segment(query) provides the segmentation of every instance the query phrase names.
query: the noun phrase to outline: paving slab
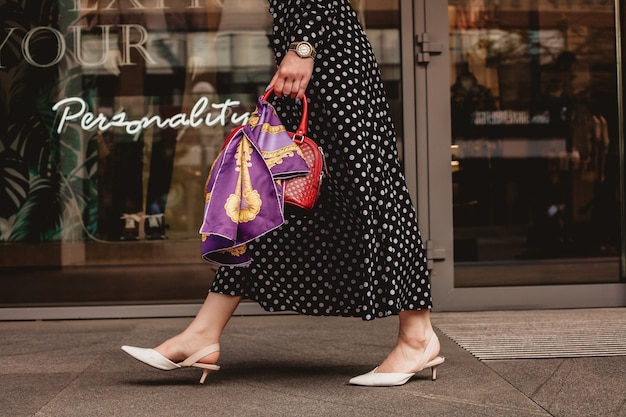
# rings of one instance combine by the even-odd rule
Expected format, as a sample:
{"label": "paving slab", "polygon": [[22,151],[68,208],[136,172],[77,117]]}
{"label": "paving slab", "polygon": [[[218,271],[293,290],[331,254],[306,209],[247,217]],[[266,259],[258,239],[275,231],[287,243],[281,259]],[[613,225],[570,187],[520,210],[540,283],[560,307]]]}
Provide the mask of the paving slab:
{"label": "paving slab", "polygon": [[619,357],[573,358],[534,360],[496,361],[485,361],[485,364],[535,402],[554,416],[573,417],[613,416],[626,417],[626,356]]}
{"label": "paving slab", "polygon": [[166,372],[153,369],[134,360],[119,349],[122,344],[152,346],[181,330],[191,319],[152,319],[15,322],[0,323],[0,415],[15,417],[27,416],[90,417],[108,416],[379,416],[387,415],[406,416],[546,416],[551,415],[494,371],[444,336],[440,336],[446,363],[439,368],[437,381],[430,381],[430,372],[424,371],[402,387],[386,388],[355,387],[347,383],[350,377],[368,371],[384,358],[393,345],[397,331],[397,319],[391,318],[365,322],[357,319],[285,316],[233,317],[222,340],[221,371],[210,374],[204,386],[197,383],[201,373],[196,368]]}

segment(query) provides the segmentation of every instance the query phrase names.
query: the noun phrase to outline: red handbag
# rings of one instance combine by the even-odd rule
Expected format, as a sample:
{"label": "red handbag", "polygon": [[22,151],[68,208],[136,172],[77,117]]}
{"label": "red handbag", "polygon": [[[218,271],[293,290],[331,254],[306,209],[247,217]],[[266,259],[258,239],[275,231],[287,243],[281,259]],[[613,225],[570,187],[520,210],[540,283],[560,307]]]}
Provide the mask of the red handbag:
{"label": "red handbag", "polygon": [[[305,96],[301,101],[303,109],[301,121],[296,132],[288,132],[292,139],[300,148],[303,157],[309,167],[310,171],[307,175],[295,177],[284,180],[283,184],[284,192],[284,203],[299,207],[306,210],[313,208],[320,194],[321,190],[322,180],[327,173],[327,169],[323,151],[313,140],[306,136],[308,120],[308,104]],[[274,90],[270,88],[263,97],[263,101],[267,101]]]}

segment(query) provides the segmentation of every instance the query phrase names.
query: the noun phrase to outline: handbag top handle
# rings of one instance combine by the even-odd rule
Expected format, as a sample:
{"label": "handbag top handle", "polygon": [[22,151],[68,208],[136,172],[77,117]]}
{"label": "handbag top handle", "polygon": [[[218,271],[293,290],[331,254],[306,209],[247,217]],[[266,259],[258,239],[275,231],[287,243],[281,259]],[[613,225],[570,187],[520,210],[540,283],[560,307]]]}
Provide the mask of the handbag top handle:
{"label": "handbag top handle", "polygon": [[[307,130],[308,118],[308,106],[306,94],[301,101],[302,105],[302,117],[299,125],[297,130],[293,135],[294,140],[298,140],[302,141],[306,135]],[[270,87],[265,93],[263,97],[263,101],[268,101],[269,98],[274,91],[274,87]]]}

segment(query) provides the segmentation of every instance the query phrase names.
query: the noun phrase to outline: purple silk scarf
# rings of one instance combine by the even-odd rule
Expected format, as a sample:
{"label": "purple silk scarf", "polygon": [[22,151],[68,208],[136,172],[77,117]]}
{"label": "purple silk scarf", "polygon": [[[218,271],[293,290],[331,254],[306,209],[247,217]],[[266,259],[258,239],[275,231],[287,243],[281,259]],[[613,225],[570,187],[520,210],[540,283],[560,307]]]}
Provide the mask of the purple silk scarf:
{"label": "purple silk scarf", "polygon": [[205,260],[214,264],[232,266],[248,266],[252,260],[247,250],[247,243],[282,225],[284,221],[284,206],[282,180],[296,176],[308,174],[309,170],[297,144],[293,142],[277,115],[273,106],[261,97],[247,124],[235,130],[214,162],[208,177],[206,188],[204,217],[200,232],[202,236],[202,255]]}

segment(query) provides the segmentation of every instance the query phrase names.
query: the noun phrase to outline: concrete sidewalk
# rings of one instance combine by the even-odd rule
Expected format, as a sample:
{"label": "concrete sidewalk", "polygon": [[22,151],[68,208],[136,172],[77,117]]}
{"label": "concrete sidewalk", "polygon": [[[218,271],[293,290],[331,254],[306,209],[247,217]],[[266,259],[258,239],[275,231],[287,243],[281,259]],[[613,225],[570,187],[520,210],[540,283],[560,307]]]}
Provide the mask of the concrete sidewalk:
{"label": "concrete sidewalk", "polygon": [[[480,361],[439,331],[445,363],[438,370],[438,379],[433,383],[427,370],[399,388],[366,388],[347,385],[350,377],[368,371],[383,359],[393,345],[398,321],[393,318],[364,322],[358,319],[305,317],[296,315],[233,317],[222,340],[221,371],[210,374],[204,386],[197,383],[202,371],[189,369],[166,372],[153,369],[134,360],[119,349],[122,344],[152,346],[182,329],[191,319],[143,319],[19,322],[0,322],[0,415],[9,417],[32,416],[68,417],[117,416],[405,416],[564,416],[626,416],[626,356],[604,357]],[[449,313],[433,313],[433,323],[444,321]]]}

